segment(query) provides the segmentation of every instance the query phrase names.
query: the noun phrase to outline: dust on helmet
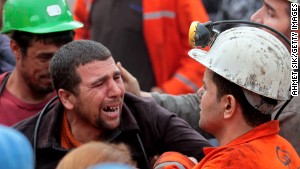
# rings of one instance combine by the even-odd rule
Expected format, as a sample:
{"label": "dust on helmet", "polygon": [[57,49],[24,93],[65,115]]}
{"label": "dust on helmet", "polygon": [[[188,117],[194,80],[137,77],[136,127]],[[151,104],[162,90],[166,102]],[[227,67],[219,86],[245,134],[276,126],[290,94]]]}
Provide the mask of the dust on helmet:
{"label": "dust on helmet", "polygon": [[84,25],[81,23],[73,20],[73,17],[71,12],[66,1],[64,0],[7,0],[4,6],[3,13],[3,24],[2,33],[8,33],[15,30],[39,34],[57,32],[62,31],[71,30],[82,27]]}
{"label": "dust on helmet", "polygon": [[240,27],[236,28],[233,28],[223,32],[216,38],[211,48],[208,52],[198,49],[191,49],[188,54],[194,59],[221,76],[247,90],[259,95],[277,100],[288,100],[290,97],[289,88],[290,90],[291,66],[291,56],[284,44],[273,35],[261,29],[252,27]]}

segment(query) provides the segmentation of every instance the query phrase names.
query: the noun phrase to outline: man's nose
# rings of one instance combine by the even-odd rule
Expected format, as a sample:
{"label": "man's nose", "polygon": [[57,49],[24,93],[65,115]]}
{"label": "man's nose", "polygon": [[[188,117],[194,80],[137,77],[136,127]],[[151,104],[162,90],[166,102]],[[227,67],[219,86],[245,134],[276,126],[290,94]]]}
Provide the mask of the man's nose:
{"label": "man's nose", "polygon": [[122,91],[118,85],[115,81],[113,81],[109,84],[108,95],[110,97],[114,97],[118,96],[122,94]]}
{"label": "man's nose", "polygon": [[253,22],[255,22],[263,24],[262,21],[260,14],[261,16],[261,9],[260,9],[254,13],[251,17],[250,20]]}

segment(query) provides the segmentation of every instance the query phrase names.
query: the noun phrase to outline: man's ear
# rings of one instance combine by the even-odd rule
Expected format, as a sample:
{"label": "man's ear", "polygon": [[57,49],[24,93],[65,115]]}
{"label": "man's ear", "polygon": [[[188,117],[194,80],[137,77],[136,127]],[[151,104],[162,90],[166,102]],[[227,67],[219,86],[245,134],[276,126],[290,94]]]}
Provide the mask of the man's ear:
{"label": "man's ear", "polygon": [[233,95],[227,94],[229,95],[224,95],[222,98],[222,100],[224,108],[224,114],[223,112],[224,119],[228,119],[232,117],[233,117],[233,116],[236,111],[237,105],[237,101]]}
{"label": "man's ear", "polygon": [[10,44],[11,49],[16,59],[16,60],[20,60],[22,56],[21,48],[20,47],[15,40],[11,39]]}
{"label": "man's ear", "polygon": [[70,92],[63,89],[59,89],[58,92],[58,96],[60,99],[62,103],[66,109],[71,110],[74,108],[74,103],[75,105],[74,100],[75,102],[74,95],[74,94]]}

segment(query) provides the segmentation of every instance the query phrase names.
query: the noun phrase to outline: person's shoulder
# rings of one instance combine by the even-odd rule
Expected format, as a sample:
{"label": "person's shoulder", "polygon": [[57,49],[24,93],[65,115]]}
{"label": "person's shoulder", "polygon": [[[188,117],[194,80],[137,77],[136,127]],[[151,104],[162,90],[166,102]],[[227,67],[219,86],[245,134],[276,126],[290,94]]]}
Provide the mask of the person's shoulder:
{"label": "person's shoulder", "polygon": [[258,163],[262,161],[259,160],[259,155],[246,149],[250,148],[244,145],[242,146],[236,145],[238,146],[227,146],[216,148],[208,153],[203,161],[203,167],[208,166],[212,166],[216,168],[227,168],[240,166],[238,167],[242,168],[248,168],[259,167]]}
{"label": "person's shoulder", "polygon": [[143,104],[154,104],[156,103],[154,99],[151,97],[140,97],[128,92],[125,92],[124,98],[124,102],[127,103],[132,103],[137,104],[135,103],[140,104],[138,103]]}
{"label": "person's shoulder", "polygon": [[151,121],[151,120],[155,120],[159,118],[160,120],[163,119],[168,119],[172,116],[175,116],[175,114],[162,107],[158,104],[156,102],[153,98],[149,97],[138,97],[132,94],[128,93],[126,93],[124,97],[124,103],[128,108],[133,115],[137,118],[147,119]]}
{"label": "person's shoulder", "polygon": [[126,92],[124,96],[124,104],[130,108],[131,109],[141,109],[145,111],[147,111],[155,109],[159,106],[156,102],[152,97],[139,97],[133,94]]}
{"label": "person's shoulder", "polygon": [[29,129],[27,128],[31,128],[35,126],[39,115],[39,113],[33,116],[23,120],[13,125],[12,128],[14,128],[20,131],[23,131]]}
{"label": "person's shoulder", "polygon": [[130,93],[125,93],[124,99],[124,103],[131,109],[140,109],[147,112],[148,111],[150,111],[154,113],[155,111],[158,112],[172,113],[166,109],[162,107],[151,97],[139,97],[134,95]]}
{"label": "person's shoulder", "polygon": [[[257,155],[258,149],[254,146],[251,144],[244,143],[246,144],[242,144],[227,146],[222,146],[217,148],[213,148],[213,150],[209,150],[209,156],[216,157],[221,157],[222,159],[226,158],[227,159],[235,158],[238,159],[242,159],[246,157],[246,158],[253,155]],[[207,149],[206,152],[207,154]],[[210,149],[209,147],[208,149]]]}
{"label": "person's shoulder", "polygon": [[41,111],[36,114],[13,125],[13,128],[15,128],[18,130],[23,131],[27,130],[31,131],[34,127],[35,129],[36,124],[39,123],[39,125],[43,125],[49,127],[48,125],[54,121],[59,117],[56,116],[61,116],[61,112],[63,112],[63,106],[56,95],[51,100],[47,102],[47,103]]}
{"label": "person's shoulder", "polygon": [[35,115],[31,117],[30,117],[19,122],[13,125],[12,128],[13,128],[24,134],[28,139],[29,140],[31,141],[34,131],[36,124],[36,122],[38,117],[39,116]]}
{"label": "person's shoulder", "polygon": [[1,53],[5,50],[11,50],[10,47],[10,39],[7,35],[1,34],[0,35],[0,49]]}
{"label": "person's shoulder", "polygon": [[4,79],[6,79],[4,78],[8,76],[10,72],[3,72],[5,73],[1,73],[0,76],[0,84],[2,84]]}
{"label": "person's shoulder", "polygon": [[3,34],[0,33],[0,44],[4,42],[9,42],[10,40],[10,39],[7,35]]}

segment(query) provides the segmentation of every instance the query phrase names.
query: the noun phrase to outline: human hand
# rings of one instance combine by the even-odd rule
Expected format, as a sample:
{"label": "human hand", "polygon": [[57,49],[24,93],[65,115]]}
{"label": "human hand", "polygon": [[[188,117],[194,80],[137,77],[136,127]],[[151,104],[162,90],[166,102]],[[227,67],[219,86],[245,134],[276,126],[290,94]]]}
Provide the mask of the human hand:
{"label": "human hand", "polygon": [[117,62],[117,67],[120,69],[121,73],[121,74],[125,88],[126,91],[131,93],[137,96],[141,96],[141,92],[139,84],[136,78],[132,75],[122,66],[120,62]]}
{"label": "human hand", "polygon": [[155,155],[154,157],[150,158],[149,163],[150,161],[150,168],[154,168],[154,166],[160,155]]}

